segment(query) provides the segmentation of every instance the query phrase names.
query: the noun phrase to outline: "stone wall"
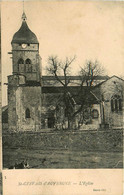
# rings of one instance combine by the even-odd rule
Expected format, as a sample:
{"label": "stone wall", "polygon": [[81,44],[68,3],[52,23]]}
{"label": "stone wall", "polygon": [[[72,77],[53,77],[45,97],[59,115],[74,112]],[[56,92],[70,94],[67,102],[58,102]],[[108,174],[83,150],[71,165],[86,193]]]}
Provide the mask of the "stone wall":
{"label": "stone wall", "polygon": [[[115,76],[114,76],[112,77],[106,81],[99,85],[94,89],[94,92],[98,98],[104,102],[104,114],[105,124],[109,124],[110,127],[123,127],[124,118],[123,117],[124,108],[124,104],[123,102],[122,111],[118,110],[119,111],[112,111],[111,108],[111,100],[112,96],[117,95],[121,97],[123,100],[123,91],[124,81],[121,79]],[[101,116],[103,122],[103,105],[101,101]]]}
{"label": "stone wall", "polygon": [[[27,80],[35,80],[39,81],[40,77],[39,79],[40,73],[39,66],[39,62],[37,62],[38,48],[39,47],[38,44],[29,44],[31,45],[26,47],[28,48],[22,49],[21,45],[15,43],[12,45],[13,53],[13,72],[16,73],[22,73],[23,71],[23,75],[25,75]],[[30,59],[31,61],[32,72],[28,73],[24,70],[21,72],[19,72],[18,67],[18,61],[21,57],[24,61],[25,62],[26,59]],[[26,66],[26,65],[24,62],[25,68]]]}
{"label": "stone wall", "polygon": [[[21,86],[17,88],[11,88],[11,90],[9,92],[9,96],[8,115],[8,120],[9,130],[22,131],[32,131],[30,130],[36,131],[40,129],[41,129],[41,88],[40,86],[28,87],[30,86],[25,86],[21,87]],[[30,111],[30,117],[28,118],[25,117],[25,114],[27,107]]]}
{"label": "stone wall", "polygon": [[111,97],[115,95],[120,95],[118,96],[122,97],[123,87],[124,83],[121,79],[116,77],[113,77],[101,85],[101,92],[104,96],[104,100],[109,102],[106,102],[105,105],[105,115],[106,113],[105,117],[106,123],[110,124],[110,126],[113,126],[118,127],[123,126],[123,112],[124,108],[122,108],[122,111],[114,112],[111,111]]}
{"label": "stone wall", "polygon": [[45,149],[43,150],[50,149],[67,149],[71,150],[90,151],[119,151],[121,152],[123,148],[123,132],[122,130],[100,131],[95,131],[91,130],[93,131],[84,131],[70,132],[72,131],[64,132],[56,132],[54,131],[41,133],[37,132],[33,133],[29,133],[24,132],[20,133],[14,133],[3,135],[3,142],[2,140],[3,145],[3,149],[8,147],[9,148],[18,148],[31,149],[29,150],[36,149]]}

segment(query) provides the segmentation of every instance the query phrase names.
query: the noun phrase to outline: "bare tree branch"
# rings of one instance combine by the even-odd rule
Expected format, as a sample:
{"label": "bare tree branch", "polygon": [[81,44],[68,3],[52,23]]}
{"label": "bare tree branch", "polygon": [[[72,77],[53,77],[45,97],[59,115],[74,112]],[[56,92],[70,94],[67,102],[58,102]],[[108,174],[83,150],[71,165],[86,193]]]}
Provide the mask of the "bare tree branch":
{"label": "bare tree branch", "polygon": [[[72,122],[75,116],[83,110],[84,110],[89,107],[90,107],[91,101],[90,97],[91,97],[92,92],[92,87],[97,79],[97,78],[105,73],[105,71],[104,69],[97,60],[94,62],[90,61],[92,60],[86,61],[86,63],[83,68],[82,66],[80,69],[80,84],[78,87],[78,92],[77,90],[75,95],[72,90],[71,92],[69,86],[70,80],[71,64],[73,63],[76,57],[71,58],[65,57],[67,58],[63,61],[59,60],[57,56],[53,57],[54,56],[50,56],[48,59],[48,65],[46,69],[48,74],[53,75],[58,82],[63,86],[63,99],[62,97],[58,100],[63,101],[65,110],[66,112],[66,116],[68,119],[68,128],[70,128],[69,126],[70,122]],[[77,104],[75,100],[76,98],[80,100],[80,104],[76,110],[75,109],[76,104]],[[64,78],[65,79],[61,79],[60,75],[62,74]],[[57,101],[57,106],[59,105],[59,101]]]}

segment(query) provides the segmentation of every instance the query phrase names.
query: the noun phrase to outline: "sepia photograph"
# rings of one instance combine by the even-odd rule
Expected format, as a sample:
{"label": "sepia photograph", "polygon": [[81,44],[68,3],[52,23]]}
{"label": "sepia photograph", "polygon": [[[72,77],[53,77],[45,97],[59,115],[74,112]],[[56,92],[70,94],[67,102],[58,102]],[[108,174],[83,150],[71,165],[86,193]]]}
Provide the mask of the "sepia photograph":
{"label": "sepia photograph", "polygon": [[88,1],[32,1],[16,2],[2,2],[1,38],[2,58],[2,151],[3,169],[103,169],[123,169],[123,132],[124,118],[123,114],[124,108],[123,96],[124,78],[124,2]]}

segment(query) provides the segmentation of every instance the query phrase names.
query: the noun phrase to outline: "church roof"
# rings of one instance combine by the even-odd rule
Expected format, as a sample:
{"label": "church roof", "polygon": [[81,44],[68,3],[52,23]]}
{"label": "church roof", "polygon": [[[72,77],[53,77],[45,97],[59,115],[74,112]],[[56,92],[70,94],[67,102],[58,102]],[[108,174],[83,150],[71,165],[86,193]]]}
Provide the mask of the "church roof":
{"label": "church roof", "polygon": [[[92,103],[90,104],[95,104],[99,103],[98,99],[94,96],[92,92],[94,88],[95,87],[90,87],[90,88],[86,86],[83,86],[82,88],[78,86],[69,86],[68,88],[68,92],[73,99],[75,100],[76,104],[81,105],[82,103],[82,101],[87,100],[87,102]],[[47,94],[51,95],[52,98],[53,94],[55,94],[59,96],[63,94],[64,92],[65,91],[63,86],[59,87],[50,86],[48,87],[42,87],[42,92],[43,94]],[[51,104],[51,102],[49,101],[46,103]]]}
{"label": "church roof", "polygon": [[14,35],[11,43],[20,43],[18,44],[27,43],[38,43],[37,37],[36,36],[29,28],[26,21],[24,20],[27,18],[21,18],[23,19],[22,24],[20,28]]}
{"label": "church roof", "polygon": [[[58,87],[56,86],[61,86],[61,83],[54,77],[56,76],[43,76],[41,77],[42,81],[42,85],[45,87],[49,86],[47,87],[53,86]],[[69,82],[68,86],[79,86],[81,85],[82,77],[80,76],[68,76],[66,77]],[[94,77],[93,87],[94,86],[99,84],[97,83],[100,83],[108,79],[110,77],[106,76],[96,76],[98,77]],[[63,76],[59,76],[59,79],[63,82],[65,82],[65,77]],[[86,83],[86,82],[84,82],[83,84],[85,87]]]}

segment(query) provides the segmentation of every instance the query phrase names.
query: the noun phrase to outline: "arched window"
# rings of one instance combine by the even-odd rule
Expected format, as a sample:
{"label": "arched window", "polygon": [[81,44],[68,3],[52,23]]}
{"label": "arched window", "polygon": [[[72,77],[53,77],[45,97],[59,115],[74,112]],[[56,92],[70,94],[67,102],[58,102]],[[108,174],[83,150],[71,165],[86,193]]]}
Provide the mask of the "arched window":
{"label": "arched window", "polygon": [[119,95],[115,95],[111,97],[111,110],[112,112],[117,111],[115,112],[119,111],[122,111],[122,99]]}
{"label": "arched window", "polygon": [[92,117],[93,119],[97,119],[99,115],[98,110],[97,109],[93,109],[92,112]]}
{"label": "arched window", "polygon": [[31,64],[31,60],[30,59],[26,59],[25,63],[26,61],[26,64]]}
{"label": "arched window", "polygon": [[25,63],[26,65],[26,72],[32,72],[32,68],[31,61],[30,59],[26,59]]}
{"label": "arched window", "polygon": [[18,60],[19,65],[20,64],[24,64],[24,60],[22,58]]}
{"label": "arched window", "polygon": [[30,115],[30,110],[27,108],[25,112],[25,118],[31,118]]}
{"label": "arched window", "polygon": [[113,113],[114,109],[114,102],[112,98],[111,100],[111,110]]}
{"label": "arched window", "polygon": [[24,62],[24,61],[21,57],[18,61],[18,71],[20,72],[24,72],[25,71]]}
{"label": "arched window", "polygon": [[122,111],[122,99],[120,97],[119,102],[119,110]]}
{"label": "arched window", "polygon": [[118,101],[119,100],[115,99],[115,110],[118,110]]}

